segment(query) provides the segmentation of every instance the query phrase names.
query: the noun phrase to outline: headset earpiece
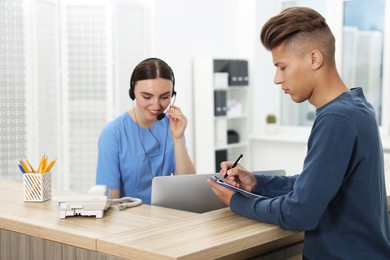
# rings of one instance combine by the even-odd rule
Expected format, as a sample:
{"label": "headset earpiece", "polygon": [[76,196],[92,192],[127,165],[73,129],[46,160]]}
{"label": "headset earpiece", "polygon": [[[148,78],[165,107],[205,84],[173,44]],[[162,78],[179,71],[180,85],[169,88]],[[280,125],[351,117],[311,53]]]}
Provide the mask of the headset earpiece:
{"label": "headset earpiece", "polygon": [[133,76],[135,69],[134,70],[132,74],[131,73],[130,83],[129,96],[131,100],[135,100],[134,87],[134,83]]}
{"label": "headset earpiece", "polygon": [[133,89],[132,83],[129,90],[129,96],[131,100],[135,100],[134,87]]}

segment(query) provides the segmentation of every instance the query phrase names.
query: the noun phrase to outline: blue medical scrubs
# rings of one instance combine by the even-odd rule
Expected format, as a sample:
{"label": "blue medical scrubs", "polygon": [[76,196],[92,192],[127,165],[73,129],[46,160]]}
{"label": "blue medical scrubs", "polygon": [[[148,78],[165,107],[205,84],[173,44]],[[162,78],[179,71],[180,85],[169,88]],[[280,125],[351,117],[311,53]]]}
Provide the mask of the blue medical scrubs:
{"label": "blue medical scrubs", "polygon": [[98,158],[96,178],[96,184],[105,184],[111,189],[120,189],[121,192],[120,197],[133,197],[142,199],[143,203],[150,204],[151,194],[151,185],[152,179],[156,176],[168,176],[175,172],[175,166],[173,142],[169,127],[169,121],[168,117],[158,121],[149,129],[139,126],[126,111],[121,115],[106,125],[100,135],[98,143]]}

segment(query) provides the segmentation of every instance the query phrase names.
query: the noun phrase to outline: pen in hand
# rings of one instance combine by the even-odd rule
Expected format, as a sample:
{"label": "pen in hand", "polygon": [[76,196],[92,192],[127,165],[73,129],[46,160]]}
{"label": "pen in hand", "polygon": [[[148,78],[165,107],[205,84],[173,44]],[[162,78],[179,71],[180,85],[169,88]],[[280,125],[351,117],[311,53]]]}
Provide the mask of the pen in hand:
{"label": "pen in hand", "polygon": [[[232,165],[230,169],[233,168],[235,168],[238,164],[242,158],[243,156],[243,154],[240,154],[240,155],[237,159]],[[225,173],[224,178],[225,179],[228,175],[229,174]]]}

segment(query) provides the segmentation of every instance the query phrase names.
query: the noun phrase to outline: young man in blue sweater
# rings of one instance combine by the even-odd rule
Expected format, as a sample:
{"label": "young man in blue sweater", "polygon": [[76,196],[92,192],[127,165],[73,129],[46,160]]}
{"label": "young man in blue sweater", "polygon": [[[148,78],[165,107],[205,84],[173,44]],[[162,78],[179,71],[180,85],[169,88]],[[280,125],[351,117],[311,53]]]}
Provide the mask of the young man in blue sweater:
{"label": "young man in blue sweater", "polygon": [[251,199],[210,181],[208,182],[218,197],[228,205],[233,212],[257,220],[278,225],[284,229],[305,231],[303,255],[304,259],[390,259],[390,233],[384,175],[383,153],[380,136],[373,107],[366,101],[362,88],[348,89],[341,79],[337,71],[335,61],[335,39],[324,18],[317,12],[308,8],[292,7],[271,18],[262,28],[261,37],[262,44],[271,52],[276,69],[275,84],[281,85],[283,91],[291,96],[292,100],[298,103],[308,100],[316,109],[316,116],[308,142],[308,148],[302,172],[296,176],[272,176],[256,175],[239,165],[231,169],[232,162],[222,162],[221,167],[221,175],[228,174],[226,181],[235,186],[268,197]]}

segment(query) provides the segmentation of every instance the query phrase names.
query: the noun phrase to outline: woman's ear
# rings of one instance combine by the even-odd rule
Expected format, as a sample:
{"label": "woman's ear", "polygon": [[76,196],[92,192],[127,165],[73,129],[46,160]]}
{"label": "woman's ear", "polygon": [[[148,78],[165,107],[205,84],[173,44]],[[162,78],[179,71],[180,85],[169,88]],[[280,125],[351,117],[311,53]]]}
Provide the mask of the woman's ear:
{"label": "woman's ear", "polygon": [[311,54],[311,61],[312,69],[318,70],[323,64],[323,59],[324,57],[322,52],[318,50],[313,50]]}

